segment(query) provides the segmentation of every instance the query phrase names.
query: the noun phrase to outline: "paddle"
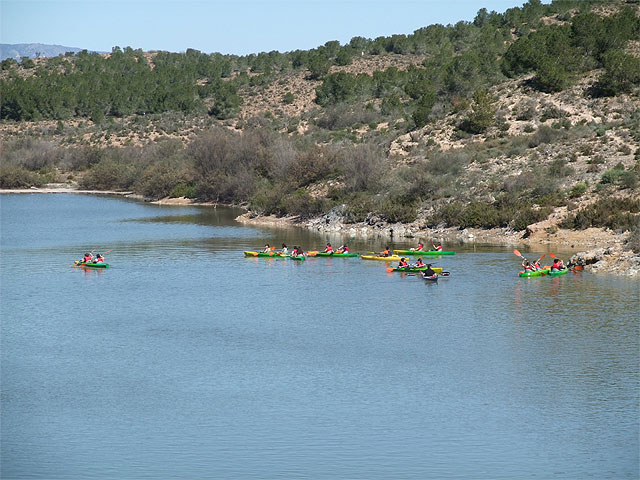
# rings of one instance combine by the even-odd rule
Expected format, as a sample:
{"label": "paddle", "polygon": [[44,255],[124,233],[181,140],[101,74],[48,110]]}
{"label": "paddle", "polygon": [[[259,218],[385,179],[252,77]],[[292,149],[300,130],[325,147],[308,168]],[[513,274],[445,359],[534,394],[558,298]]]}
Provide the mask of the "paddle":
{"label": "paddle", "polygon": [[515,255],[523,259],[523,260],[527,260],[526,259],[517,249],[514,249],[513,252]]}

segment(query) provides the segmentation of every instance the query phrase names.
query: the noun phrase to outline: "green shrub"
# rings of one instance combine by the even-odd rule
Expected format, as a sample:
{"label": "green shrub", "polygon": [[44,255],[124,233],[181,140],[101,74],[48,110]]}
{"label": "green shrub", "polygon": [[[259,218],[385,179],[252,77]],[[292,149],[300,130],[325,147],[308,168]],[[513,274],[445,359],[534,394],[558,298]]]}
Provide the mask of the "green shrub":
{"label": "green shrub", "polygon": [[569,193],[569,198],[576,198],[580,197],[586,192],[588,187],[586,183],[578,183],[572,187]]}
{"label": "green shrub", "polygon": [[580,210],[575,214],[568,217],[561,225],[565,228],[570,228],[580,230],[592,227],[604,227],[614,229],[622,228],[628,230],[638,223],[640,208],[640,200],[629,198],[614,198],[608,197],[600,199],[594,203]]}
{"label": "green shrub", "polygon": [[379,209],[379,213],[390,223],[410,223],[416,220],[417,214],[417,210],[415,206],[411,204],[407,205],[390,199],[383,202]]}
{"label": "green shrub", "polygon": [[196,186],[190,183],[182,182],[175,186],[169,193],[169,197],[174,198],[183,197],[192,199],[196,197]]}
{"label": "green shrub", "polygon": [[290,92],[287,92],[283,97],[283,103],[284,103],[288,105],[293,103],[295,99],[294,95]]}
{"label": "green shrub", "polygon": [[19,188],[40,187],[45,183],[42,178],[38,173],[27,170],[23,167],[19,166],[2,166],[0,169],[0,188]]}
{"label": "green shrub", "polygon": [[312,217],[323,213],[327,207],[327,203],[324,199],[313,197],[308,192],[303,189],[300,189],[295,192],[284,197],[281,202],[284,212],[288,214],[303,217]]}

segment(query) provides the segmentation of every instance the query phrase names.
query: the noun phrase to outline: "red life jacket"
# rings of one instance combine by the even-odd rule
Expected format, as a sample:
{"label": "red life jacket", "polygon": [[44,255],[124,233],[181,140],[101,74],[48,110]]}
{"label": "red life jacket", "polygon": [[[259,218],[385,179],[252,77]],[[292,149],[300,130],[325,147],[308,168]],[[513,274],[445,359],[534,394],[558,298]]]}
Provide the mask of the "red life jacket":
{"label": "red life jacket", "polygon": [[344,246],[343,248],[343,252],[346,253],[348,253],[349,250],[347,246]]}
{"label": "red life jacket", "polygon": [[83,262],[84,261],[86,263],[91,262],[92,259],[91,256],[84,256]]}
{"label": "red life jacket", "polygon": [[425,265],[422,261],[418,261],[417,263],[416,261],[416,266],[419,267],[421,267]]}
{"label": "red life jacket", "polygon": [[330,246],[327,246],[325,250],[325,252],[332,252],[333,250],[334,249]]}
{"label": "red life jacket", "polygon": [[96,258],[94,261],[94,263],[102,263],[104,259],[102,258]]}
{"label": "red life jacket", "polygon": [[440,245],[436,247],[435,250],[438,251],[442,251],[442,246]]}
{"label": "red life jacket", "polygon": [[399,263],[399,267],[397,268],[403,268],[408,267],[408,263],[404,261],[400,261]]}
{"label": "red life jacket", "polygon": [[418,248],[417,246],[416,250],[421,251],[423,251],[424,247],[422,244],[418,244]]}

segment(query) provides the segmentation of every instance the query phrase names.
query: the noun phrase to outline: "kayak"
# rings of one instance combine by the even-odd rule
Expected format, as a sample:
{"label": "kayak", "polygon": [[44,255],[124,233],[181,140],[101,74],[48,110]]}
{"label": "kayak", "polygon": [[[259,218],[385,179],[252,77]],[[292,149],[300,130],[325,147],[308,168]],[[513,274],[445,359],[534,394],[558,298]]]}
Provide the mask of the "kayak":
{"label": "kayak", "polygon": [[305,260],[305,256],[303,255],[289,255],[289,258],[293,260],[303,261]]}
{"label": "kayak", "polygon": [[355,257],[359,257],[359,255],[357,254],[343,253],[335,253],[321,252],[316,253],[318,254],[312,255],[311,254],[308,256],[329,257],[343,257],[348,258]]}
{"label": "kayak", "polygon": [[550,271],[546,274],[549,276],[559,276],[568,273],[569,269],[567,268],[564,269],[559,271]]}
{"label": "kayak", "polygon": [[[426,267],[407,267],[403,268],[397,267],[392,269],[394,270],[391,271],[398,272],[420,272],[425,270],[429,267],[424,266]],[[442,272],[442,268],[440,267],[432,267],[432,269],[436,274]]]}
{"label": "kayak", "polygon": [[427,251],[419,250],[393,250],[394,254],[401,255],[436,255],[434,256],[441,255],[455,255],[455,251],[441,251],[431,250]]}
{"label": "kayak", "polygon": [[82,267],[91,268],[109,268],[109,264],[101,263],[87,263],[80,261],[76,260],[74,263],[78,266]]}
{"label": "kayak", "polygon": [[291,255],[287,253],[273,252],[262,252],[248,251],[244,251],[245,258],[246,257],[287,257]]}
{"label": "kayak", "polygon": [[526,277],[530,278],[535,277],[541,277],[546,275],[549,274],[549,269],[545,268],[544,269],[535,271],[520,271],[518,275],[521,277]]}
{"label": "kayak", "polygon": [[401,260],[402,257],[396,255],[390,256],[368,255],[361,255],[362,260],[374,260],[389,261],[387,262],[393,261],[397,261]]}

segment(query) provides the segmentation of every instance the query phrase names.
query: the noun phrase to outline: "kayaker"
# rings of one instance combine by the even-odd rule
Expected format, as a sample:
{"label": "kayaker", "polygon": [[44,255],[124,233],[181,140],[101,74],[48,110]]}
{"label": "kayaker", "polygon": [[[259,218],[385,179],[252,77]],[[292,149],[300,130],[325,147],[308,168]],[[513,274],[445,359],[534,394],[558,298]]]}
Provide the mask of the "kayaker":
{"label": "kayaker", "polygon": [[416,248],[412,248],[409,250],[416,251],[423,251],[424,247],[424,245],[420,242],[419,242],[417,247]]}
{"label": "kayaker", "polygon": [[550,270],[551,272],[555,272],[560,271],[565,269],[565,267],[561,259],[557,258],[555,258]]}
{"label": "kayaker", "polygon": [[410,266],[404,257],[400,259],[399,263],[397,268],[406,268]]}
{"label": "kayaker", "polygon": [[325,253],[333,253],[333,249],[330,243],[327,243],[324,251],[322,252]]}
{"label": "kayaker", "polygon": [[92,259],[93,261],[93,255],[92,257],[91,253],[85,253],[83,258],[81,262],[84,263],[91,263]]}
{"label": "kayaker", "polygon": [[423,272],[422,270],[422,276],[425,277],[432,277],[437,274],[436,273],[431,267],[431,264],[427,264],[427,270],[426,268]]}
{"label": "kayaker", "polygon": [[95,263],[102,263],[104,262],[104,258],[103,257],[101,254],[97,254],[95,259],[94,262]]}
{"label": "kayaker", "polygon": [[425,266],[425,265],[421,258],[418,258],[414,266],[418,268]]}
{"label": "kayaker", "polygon": [[296,256],[303,256],[304,254],[303,250],[299,247],[295,247],[297,248],[297,251]]}
{"label": "kayaker", "polygon": [[[437,243],[439,244],[436,246],[434,244],[434,251],[442,251],[443,247],[442,247],[441,243]],[[433,243],[432,244],[433,246]]]}
{"label": "kayaker", "polygon": [[271,246],[270,248],[269,244],[266,244],[264,248],[263,253],[269,253],[271,250]]}
{"label": "kayaker", "polygon": [[391,250],[389,246],[387,246],[384,251],[380,252],[380,256],[386,257],[391,256]]}
{"label": "kayaker", "polygon": [[288,249],[285,243],[282,244],[281,253],[287,253],[288,251]]}
{"label": "kayaker", "polygon": [[526,260],[523,260],[522,265],[522,266],[526,272],[530,272],[535,270],[534,269],[530,262]]}
{"label": "kayaker", "polygon": [[342,253],[346,254],[349,252],[349,248],[348,248],[347,244],[345,244],[341,246],[336,250],[336,253]]}

